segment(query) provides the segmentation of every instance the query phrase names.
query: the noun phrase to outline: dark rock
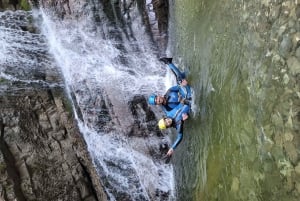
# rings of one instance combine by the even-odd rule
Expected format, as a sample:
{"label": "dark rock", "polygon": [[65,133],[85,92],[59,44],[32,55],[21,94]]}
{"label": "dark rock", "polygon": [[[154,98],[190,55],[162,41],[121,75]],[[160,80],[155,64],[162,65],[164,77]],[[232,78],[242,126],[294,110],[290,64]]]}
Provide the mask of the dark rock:
{"label": "dark rock", "polygon": [[129,136],[143,136],[148,135],[152,132],[156,133],[158,136],[162,136],[161,132],[160,131],[157,126],[157,120],[154,113],[150,108],[148,105],[145,97],[141,95],[138,95],[133,97],[133,98],[129,103],[129,108],[134,118],[134,123],[129,134]]}
{"label": "dark rock", "polygon": [[295,9],[295,13],[297,18],[300,18],[300,4],[297,4],[297,5]]}
{"label": "dark rock", "polygon": [[[29,90],[21,95],[6,94],[6,96],[0,98],[1,105],[0,109],[1,113],[0,121],[1,139],[0,153],[4,156],[4,162],[6,165],[6,171],[2,170],[0,176],[7,174],[6,179],[1,181],[1,187],[7,191],[9,187],[4,183],[11,182],[14,184],[14,194],[18,200],[56,200],[60,199],[65,200],[82,200],[86,197],[93,197],[95,201],[105,199],[105,194],[97,178],[97,174],[94,169],[85,144],[73,119],[72,115],[68,114],[63,106],[56,103],[65,101],[60,98],[64,97],[63,89],[54,93],[44,90],[40,91],[27,89]],[[49,126],[43,126],[47,121]],[[64,137],[58,136],[64,135]]]}
{"label": "dark rock", "polygon": [[292,50],[293,46],[292,40],[290,36],[288,35],[284,35],[284,36],[280,44],[279,48],[279,52],[282,57],[286,58]]}

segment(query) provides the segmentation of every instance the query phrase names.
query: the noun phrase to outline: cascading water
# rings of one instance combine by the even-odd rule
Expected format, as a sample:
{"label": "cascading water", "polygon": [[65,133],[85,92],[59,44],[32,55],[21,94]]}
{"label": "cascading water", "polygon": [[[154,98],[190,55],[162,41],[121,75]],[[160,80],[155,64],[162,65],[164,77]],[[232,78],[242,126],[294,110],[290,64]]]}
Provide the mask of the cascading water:
{"label": "cascading water", "polygon": [[[102,181],[109,196],[110,200],[124,199],[129,200],[173,200],[175,195],[174,186],[173,170],[171,165],[167,165],[158,159],[154,159],[147,153],[158,148],[162,137],[150,136],[147,139],[127,136],[132,123],[128,115],[132,115],[128,108],[128,103],[135,95],[143,95],[147,97],[150,93],[157,92],[162,94],[171,81],[165,83],[165,74],[166,70],[162,68],[162,64],[158,62],[154,46],[141,20],[140,15],[136,6],[132,7],[134,14],[131,18],[130,35],[120,27],[111,27],[98,4],[96,11],[91,11],[93,4],[85,5],[85,11],[90,15],[84,15],[77,19],[70,19],[60,20],[56,19],[46,10],[35,11],[42,21],[41,25],[44,34],[48,40],[50,49],[62,71],[68,90],[77,110],[77,120]],[[101,23],[95,21],[95,14],[101,19]]]}
{"label": "cascading water", "polygon": [[[14,83],[10,89],[14,88],[15,92],[25,90],[27,85],[37,84],[40,87],[62,87],[62,81],[57,75],[57,70],[52,70],[57,68],[52,57],[46,54],[47,50],[47,44],[44,37],[40,34],[34,34],[34,28],[28,23],[32,20],[32,16],[30,12],[21,11],[11,12],[13,11],[0,12],[0,53],[1,51],[0,60],[0,79],[6,80]],[[7,90],[5,89],[0,91],[3,92]]]}

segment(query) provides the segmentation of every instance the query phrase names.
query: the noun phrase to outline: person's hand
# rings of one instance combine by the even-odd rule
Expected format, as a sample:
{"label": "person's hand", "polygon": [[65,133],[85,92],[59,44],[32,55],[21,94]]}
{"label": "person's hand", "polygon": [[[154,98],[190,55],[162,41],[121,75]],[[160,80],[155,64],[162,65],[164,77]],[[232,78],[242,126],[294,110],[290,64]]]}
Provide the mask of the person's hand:
{"label": "person's hand", "polygon": [[188,119],[189,116],[185,113],[183,114],[182,115],[182,119],[184,122],[187,118]]}
{"label": "person's hand", "polygon": [[186,105],[190,105],[190,104],[189,100],[188,100],[184,98],[182,99],[180,99],[180,103]]}
{"label": "person's hand", "polygon": [[187,86],[188,85],[188,81],[186,79],[182,79],[181,84],[181,86]]}
{"label": "person's hand", "polygon": [[167,153],[167,154],[165,155],[170,156],[173,154],[174,150],[171,148],[170,148]]}

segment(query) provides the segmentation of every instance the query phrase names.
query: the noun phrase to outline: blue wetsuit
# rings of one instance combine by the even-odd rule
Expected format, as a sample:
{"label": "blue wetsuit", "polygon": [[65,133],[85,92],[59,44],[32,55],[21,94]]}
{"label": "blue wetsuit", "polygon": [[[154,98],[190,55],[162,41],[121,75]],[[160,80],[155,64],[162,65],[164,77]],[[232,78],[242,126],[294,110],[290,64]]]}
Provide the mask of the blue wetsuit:
{"label": "blue wetsuit", "polygon": [[161,105],[164,112],[167,114],[168,111],[170,111],[174,108],[180,103],[179,94],[179,90],[177,86],[172,86],[174,87],[169,88],[165,95],[164,96],[165,100],[166,98],[166,103],[165,105]]}
{"label": "blue wetsuit", "polygon": [[190,107],[191,106],[180,103],[175,108],[168,112],[166,112],[167,116],[167,117],[172,119],[172,123],[171,127],[172,127],[176,128],[177,134],[177,138],[171,147],[174,150],[180,143],[183,137],[183,124],[184,122],[182,118],[182,114],[188,114],[190,110]]}
{"label": "blue wetsuit", "polygon": [[178,105],[182,99],[185,99],[185,104],[189,104],[190,106],[191,94],[191,89],[189,85],[185,86],[181,86],[180,84],[183,79],[185,79],[185,73],[182,73],[173,63],[169,63],[168,65],[176,77],[176,78],[178,85],[172,87],[168,89],[168,90],[164,96],[166,103],[161,105],[162,109],[166,114],[169,110],[170,111]]}
{"label": "blue wetsuit", "polygon": [[[177,83],[178,85],[173,87],[177,87],[178,92],[179,90],[180,97],[181,99],[185,99],[189,101],[192,99],[192,94],[191,89],[189,85],[185,86],[182,86],[180,85],[182,80],[185,79],[185,73],[180,71],[173,63],[169,63],[168,65],[169,67],[175,75],[176,77]],[[174,89],[175,91],[175,88]]]}

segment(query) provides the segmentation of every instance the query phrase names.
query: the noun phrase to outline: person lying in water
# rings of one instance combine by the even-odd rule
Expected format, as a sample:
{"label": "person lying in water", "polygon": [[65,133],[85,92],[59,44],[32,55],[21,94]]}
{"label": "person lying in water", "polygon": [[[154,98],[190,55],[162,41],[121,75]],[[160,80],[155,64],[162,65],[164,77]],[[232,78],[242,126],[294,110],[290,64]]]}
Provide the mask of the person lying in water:
{"label": "person lying in water", "polygon": [[180,102],[184,101],[185,104],[189,104],[190,106],[191,96],[191,89],[185,77],[185,73],[182,73],[172,62],[172,58],[161,58],[160,60],[162,61],[169,66],[173,73],[175,74],[177,82],[178,85],[172,87],[168,89],[168,90],[164,96],[162,96],[154,94],[150,95],[148,99],[148,103],[151,105],[161,105],[164,112],[166,113],[166,112],[171,110],[177,106]]}
{"label": "person lying in water", "polygon": [[185,120],[188,119],[189,115],[190,107],[191,106],[181,103],[174,108],[166,113],[167,116],[159,120],[158,125],[159,129],[163,130],[169,128],[175,128],[177,132],[177,137],[175,141],[172,145],[168,151],[166,155],[168,157],[167,160],[171,157],[174,151],[178,145],[179,145],[183,138],[183,125]]}

